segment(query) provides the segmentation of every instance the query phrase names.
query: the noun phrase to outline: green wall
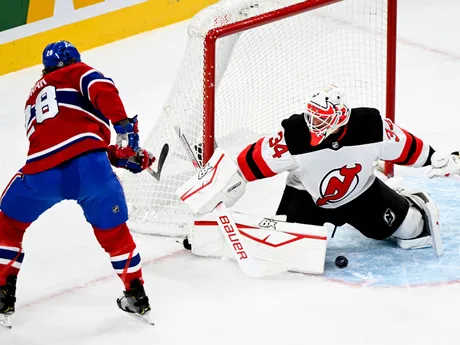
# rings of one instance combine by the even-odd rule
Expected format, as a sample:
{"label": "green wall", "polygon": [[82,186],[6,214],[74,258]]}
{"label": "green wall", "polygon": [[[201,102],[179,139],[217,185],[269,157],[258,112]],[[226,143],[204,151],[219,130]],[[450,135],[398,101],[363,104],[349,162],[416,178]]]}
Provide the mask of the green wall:
{"label": "green wall", "polygon": [[29,0],[0,0],[0,32],[7,30],[11,28],[26,24],[29,5]]}

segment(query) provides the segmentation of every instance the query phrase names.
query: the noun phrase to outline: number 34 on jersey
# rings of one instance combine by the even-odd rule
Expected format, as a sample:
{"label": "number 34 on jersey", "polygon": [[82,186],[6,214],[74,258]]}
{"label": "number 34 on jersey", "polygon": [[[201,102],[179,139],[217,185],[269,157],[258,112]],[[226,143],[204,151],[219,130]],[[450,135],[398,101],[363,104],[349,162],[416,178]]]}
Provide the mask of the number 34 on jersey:
{"label": "number 34 on jersey", "polygon": [[297,163],[289,152],[284,136],[284,131],[280,130],[274,135],[265,137],[253,144],[249,146],[238,155],[237,161],[242,172],[247,181],[253,181],[258,179],[270,177],[284,171],[294,169],[297,167]]}

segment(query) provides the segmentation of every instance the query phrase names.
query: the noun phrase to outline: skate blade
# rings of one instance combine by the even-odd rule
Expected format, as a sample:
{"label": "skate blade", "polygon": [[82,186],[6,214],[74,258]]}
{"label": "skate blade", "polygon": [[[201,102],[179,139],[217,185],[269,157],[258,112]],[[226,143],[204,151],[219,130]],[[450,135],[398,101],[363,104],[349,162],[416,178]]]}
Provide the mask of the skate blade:
{"label": "skate blade", "polygon": [[0,326],[1,326],[7,329],[11,329],[12,327],[11,315],[1,314],[0,315]]}
{"label": "skate blade", "polygon": [[150,318],[150,317],[149,313],[142,315],[141,315],[134,313],[130,313],[126,312],[124,313],[134,318],[135,319],[144,323],[147,324],[154,326],[155,325],[153,321]]}

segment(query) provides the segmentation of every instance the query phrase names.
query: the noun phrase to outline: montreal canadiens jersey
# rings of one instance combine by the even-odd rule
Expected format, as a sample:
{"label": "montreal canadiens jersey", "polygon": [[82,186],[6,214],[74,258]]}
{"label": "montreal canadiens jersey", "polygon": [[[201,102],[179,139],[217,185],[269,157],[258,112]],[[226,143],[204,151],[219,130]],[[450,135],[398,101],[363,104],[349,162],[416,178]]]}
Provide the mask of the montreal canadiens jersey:
{"label": "montreal canadiens jersey", "polygon": [[79,62],[57,70],[43,76],[34,86],[31,91],[25,107],[25,120],[26,134],[29,141],[29,148],[26,163],[21,172],[27,174],[33,174],[47,170],[63,162],[86,152],[99,149],[106,149],[110,143],[110,121],[114,123],[127,118],[125,110],[116,88],[112,80],[84,63]]}
{"label": "montreal canadiens jersey", "polygon": [[349,202],[365,191],[375,181],[374,164],[378,159],[406,166],[420,167],[431,164],[431,156],[434,151],[431,147],[420,139],[393,123],[388,119],[383,119],[377,109],[369,108],[353,108],[351,112],[348,124],[340,128],[338,132],[328,137],[318,146],[311,146],[310,141],[310,133],[303,115],[294,115],[282,122],[282,126],[276,134],[262,138],[242,151],[236,159],[239,167],[246,180],[251,181],[269,177],[288,170],[287,185],[308,192],[319,207],[336,208]]}

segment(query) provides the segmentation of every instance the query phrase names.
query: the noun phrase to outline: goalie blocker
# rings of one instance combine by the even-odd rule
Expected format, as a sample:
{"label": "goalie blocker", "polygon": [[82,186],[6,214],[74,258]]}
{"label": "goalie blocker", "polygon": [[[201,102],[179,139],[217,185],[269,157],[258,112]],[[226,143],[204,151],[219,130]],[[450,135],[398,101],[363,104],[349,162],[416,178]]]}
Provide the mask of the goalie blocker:
{"label": "goalie blocker", "polygon": [[293,271],[317,274],[323,274],[327,241],[327,229],[323,226],[289,223],[267,218],[262,218],[229,211],[225,206],[232,207],[243,194],[246,182],[239,173],[239,168],[228,155],[218,148],[208,163],[192,178],[177,191],[178,196],[185,202],[195,215],[195,223],[189,237],[193,253],[201,256],[233,258],[246,275],[254,277],[266,276],[286,271]]}

